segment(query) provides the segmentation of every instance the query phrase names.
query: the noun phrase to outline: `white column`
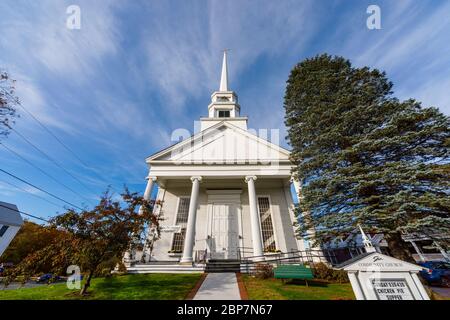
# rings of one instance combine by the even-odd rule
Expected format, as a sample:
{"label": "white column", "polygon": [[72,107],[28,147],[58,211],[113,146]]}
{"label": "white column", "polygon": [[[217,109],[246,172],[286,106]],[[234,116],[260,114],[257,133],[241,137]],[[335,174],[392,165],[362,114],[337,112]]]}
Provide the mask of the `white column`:
{"label": "white column", "polygon": [[[293,184],[295,192],[297,196],[298,203],[300,204],[303,198],[302,193],[302,183],[298,180],[293,177],[292,176],[291,181]],[[318,255],[321,257],[313,257],[313,261],[316,262],[326,262],[326,259],[324,259],[324,255],[322,250],[320,246],[310,246],[310,249],[313,250],[314,254],[312,255],[316,256]],[[315,234],[315,229],[312,227],[311,229],[307,230],[308,238],[309,243],[312,243],[309,239],[314,238]],[[310,219],[309,214],[309,212],[302,212],[301,214],[304,219]]]}
{"label": "white column", "polygon": [[[157,180],[157,178],[155,177],[149,177],[151,176],[147,177],[147,184],[146,188],[144,192],[143,198],[148,201],[151,200],[151,196],[153,188],[154,185]],[[142,205],[139,210],[140,215],[141,214],[143,209],[142,210]]]}
{"label": "white column", "polygon": [[[148,201],[151,199],[151,195],[153,188],[154,185],[157,179],[156,177],[151,177],[149,176],[145,179],[147,179],[147,183],[146,188],[144,192],[143,198]],[[124,255],[123,262],[124,262],[126,266],[130,266],[132,261],[134,260],[135,254],[135,250],[127,250]],[[143,210],[141,205],[139,209],[139,214],[142,214]],[[145,255],[145,249],[146,251],[145,242],[144,244],[143,255]]]}
{"label": "white column", "polygon": [[259,257],[254,259],[257,261],[264,261],[263,250],[263,246],[262,241],[260,220],[257,205],[256,195],[254,181],[258,178],[255,176],[246,176],[245,180],[248,186],[249,201],[251,224],[253,245],[253,252],[254,256],[258,256]]}
{"label": "white column", "polygon": [[187,264],[193,264],[193,251],[195,239],[195,230],[197,209],[199,189],[199,186],[202,178],[198,176],[196,177],[191,177],[192,185],[187,225],[186,234],[184,242],[183,256],[182,257],[180,263]]}
{"label": "white column", "polygon": [[348,276],[352,286],[355,296],[357,300],[366,300],[365,297],[365,296],[362,290],[357,277],[356,272],[348,272]]}

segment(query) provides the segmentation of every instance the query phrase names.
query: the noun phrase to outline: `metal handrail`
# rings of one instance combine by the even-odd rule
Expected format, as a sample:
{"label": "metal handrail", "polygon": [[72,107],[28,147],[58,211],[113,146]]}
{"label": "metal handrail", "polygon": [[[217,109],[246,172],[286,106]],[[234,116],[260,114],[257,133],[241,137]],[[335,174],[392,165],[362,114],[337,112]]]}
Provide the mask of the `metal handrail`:
{"label": "metal handrail", "polygon": [[278,257],[270,256],[264,256],[265,257],[264,261],[255,261],[255,258],[262,257],[262,256],[255,256],[247,258],[241,260],[241,268],[242,272],[250,273],[254,271],[260,263],[276,265],[278,266],[283,263],[302,264],[307,264],[310,268],[314,270],[317,261],[315,261],[318,257],[320,260],[318,261],[331,264],[332,266],[337,264],[336,256],[334,254],[330,254],[327,250],[328,255],[320,250],[300,250],[288,252],[279,252]]}
{"label": "metal handrail", "polygon": [[[321,254],[314,256],[311,255],[311,257],[324,257],[323,250],[313,249],[309,250],[301,250],[286,252],[278,252],[273,254],[276,255],[274,254],[283,255],[291,255],[299,253],[305,253],[318,252]],[[259,255],[251,256],[244,258],[249,260],[251,259],[254,260],[258,258],[264,257],[268,256],[264,254],[263,255]]]}

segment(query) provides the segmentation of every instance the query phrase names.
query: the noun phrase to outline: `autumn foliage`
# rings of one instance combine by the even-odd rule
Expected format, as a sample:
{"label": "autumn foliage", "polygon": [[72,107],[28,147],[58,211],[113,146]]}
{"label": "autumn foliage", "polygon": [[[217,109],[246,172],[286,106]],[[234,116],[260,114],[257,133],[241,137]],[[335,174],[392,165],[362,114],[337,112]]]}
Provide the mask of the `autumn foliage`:
{"label": "autumn foliage", "polygon": [[61,275],[65,273],[68,266],[77,265],[86,276],[81,294],[85,294],[90,284],[91,278],[96,274],[103,272],[105,268],[112,269],[122,258],[125,252],[142,243],[144,236],[145,227],[151,224],[156,227],[159,235],[159,219],[153,212],[154,203],[146,200],[134,193],[125,190],[120,201],[115,201],[108,192],[103,195],[98,205],[91,209],[80,212],[70,209],[65,213],[57,216],[51,220],[49,230],[53,230],[59,235],[54,240],[47,243],[42,247],[26,256],[19,264],[8,273],[7,281],[10,282],[20,276],[25,281],[45,269],[52,273]]}

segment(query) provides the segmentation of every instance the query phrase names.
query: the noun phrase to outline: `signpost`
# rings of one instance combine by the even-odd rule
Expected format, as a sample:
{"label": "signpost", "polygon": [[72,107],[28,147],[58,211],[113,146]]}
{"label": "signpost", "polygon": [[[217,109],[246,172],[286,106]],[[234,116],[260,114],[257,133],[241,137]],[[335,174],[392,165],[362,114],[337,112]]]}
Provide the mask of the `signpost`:
{"label": "signpost", "polygon": [[348,272],[348,275],[357,300],[430,300],[417,274],[424,268],[377,252],[368,252],[348,261],[339,267],[339,268]]}
{"label": "signpost", "polygon": [[372,285],[375,291],[378,300],[414,300],[413,294],[409,288],[407,282],[403,279],[399,279],[395,280],[393,279],[385,280],[387,279],[377,280],[372,280]]}

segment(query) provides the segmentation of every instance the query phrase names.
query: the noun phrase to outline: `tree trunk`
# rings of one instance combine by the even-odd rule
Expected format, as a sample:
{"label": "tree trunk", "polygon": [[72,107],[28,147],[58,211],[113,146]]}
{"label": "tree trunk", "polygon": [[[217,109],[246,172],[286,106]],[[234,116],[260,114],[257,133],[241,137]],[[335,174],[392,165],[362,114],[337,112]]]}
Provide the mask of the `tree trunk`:
{"label": "tree trunk", "polygon": [[393,233],[387,234],[385,236],[386,242],[387,240],[389,250],[392,255],[396,258],[404,261],[412,263],[416,263],[406,244],[403,240],[400,233],[398,231],[397,233]]}
{"label": "tree trunk", "polygon": [[90,271],[86,280],[86,281],[83,286],[81,290],[80,295],[85,295],[87,292],[88,287],[89,289],[91,279],[92,277],[94,272],[92,271]]}

